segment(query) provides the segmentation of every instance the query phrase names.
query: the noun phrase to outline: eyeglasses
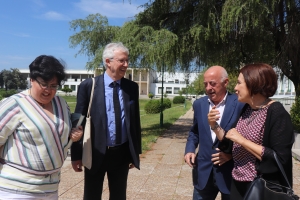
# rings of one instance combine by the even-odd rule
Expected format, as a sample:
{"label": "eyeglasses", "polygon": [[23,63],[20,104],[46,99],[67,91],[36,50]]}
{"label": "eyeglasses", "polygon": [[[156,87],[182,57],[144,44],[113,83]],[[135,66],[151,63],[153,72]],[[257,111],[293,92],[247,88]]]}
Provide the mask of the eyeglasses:
{"label": "eyeglasses", "polygon": [[118,60],[120,59],[110,58],[115,60],[122,64],[125,64],[125,61],[128,65],[129,64],[129,60],[128,59],[124,59]]}
{"label": "eyeglasses", "polygon": [[59,85],[49,85],[45,83],[42,83],[36,79],[34,80],[39,84],[42,89],[46,89],[57,90],[59,87]]}

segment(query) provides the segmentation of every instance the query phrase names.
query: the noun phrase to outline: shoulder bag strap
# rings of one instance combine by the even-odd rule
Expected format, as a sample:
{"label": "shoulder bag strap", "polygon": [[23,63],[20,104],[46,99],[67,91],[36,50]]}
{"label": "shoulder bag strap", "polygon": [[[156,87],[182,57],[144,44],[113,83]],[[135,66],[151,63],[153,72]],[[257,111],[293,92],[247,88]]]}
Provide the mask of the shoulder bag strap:
{"label": "shoulder bag strap", "polygon": [[274,150],[273,153],[273,154],[279,168],[281,172],[287,183],[289,188],[291,188],[290,184],[287,178],[284,170],[282,165],[279,160],[276,153],[275,152]]}
{"label": "shoulder bag strap", "polygon": [[90,110],[92,103],[93,96],[94,90],[95,81],[93,77],[92,79],[93,83],[92,84],[92,88],[90,98],[88,109],[87,116],[88,118],[90,115]]}

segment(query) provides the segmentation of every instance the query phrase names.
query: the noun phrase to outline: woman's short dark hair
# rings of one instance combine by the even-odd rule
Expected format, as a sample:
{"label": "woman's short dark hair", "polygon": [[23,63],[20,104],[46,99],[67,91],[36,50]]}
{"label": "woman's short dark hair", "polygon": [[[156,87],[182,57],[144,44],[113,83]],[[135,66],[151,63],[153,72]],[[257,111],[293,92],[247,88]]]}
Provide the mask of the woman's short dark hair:
{"label": "woman's short dark hair", "polygon": [[248,88],[251,96],[257,94],[261,94],[266,97],[270,97],[274,95],[277,89],[277,76],[274,70],[270,65],[263,63],[256,63],[252,64],[249,64],[240,69],[240,73],[243,74],[247,88]]}
{"label": "woman's short dark hair", "polygon": [[59,85],[63,85],[66,77],[65,68],[63,64],[62,63],[63,61],[60,62],[59,60],[52,56],[43,55],[39,55],[29,66],[30,74],[30,78],[34,80],[35,80],[39,77],[43,79],[43,80],[47,82],[50,81],[55,77],[57,78],[58,84]]}

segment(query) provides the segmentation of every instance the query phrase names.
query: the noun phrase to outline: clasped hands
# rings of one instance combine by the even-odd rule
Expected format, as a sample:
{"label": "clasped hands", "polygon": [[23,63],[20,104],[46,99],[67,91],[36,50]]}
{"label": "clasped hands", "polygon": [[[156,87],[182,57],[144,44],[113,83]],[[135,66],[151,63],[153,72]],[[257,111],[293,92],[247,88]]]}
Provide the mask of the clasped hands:
{"label": "clasped hands", "polygon": [[[227,154],[223,152],[221,152],[217,147],[216,149],[217,153],[212,154],[212,157],[211,161],[212,161],[214,165],[218,165],[220,166],[227,162],[228,161],[232,159],[232,155],[231,154]],[[187,153],[184,158],[186,163],[191,167],[193,168],[195,165],[195,161],[196,157],[195,153]]]}
{"label": "clasped hands", "polygon": [[[236,143],[240,144],[246,139],[235,129],[237,128],[232,128],[226,133],[225,137]],[[215,126],[220,117],[220,113],[216,108],[216,106],[213,106],[211,110],[208,114],[208,121],[210,126],[213,127]],[[223,135],[217,135],[217,136],[220,141],[223,137],[225,133],[225,131]]]}
{"label": "clasped hands", "polygon": [[70,139],[74,142],[76,142],[80,140],[83,134],[83,130],[82,126],[77,127],[79,128],[72,128],[71,130]]}

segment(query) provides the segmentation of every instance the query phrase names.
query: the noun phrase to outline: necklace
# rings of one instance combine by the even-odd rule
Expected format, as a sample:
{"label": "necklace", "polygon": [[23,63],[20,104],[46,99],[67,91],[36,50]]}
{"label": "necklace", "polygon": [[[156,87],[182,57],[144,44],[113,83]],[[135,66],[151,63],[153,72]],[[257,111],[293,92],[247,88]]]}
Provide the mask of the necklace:
{"label": "necklace", "polygon": [[[266,98],[259,107],[258,110],[255,110],[256,111],[255,114],[256,112],[255,116],[253,112],[254,110],[254,109],[251,108],[249,116],[247,119],[247,125],[249,125],[259,114],[259,110],[263,109],[262,108],[269,100],[270,99]],[[253,116],[252,114],[253,113]]]}

